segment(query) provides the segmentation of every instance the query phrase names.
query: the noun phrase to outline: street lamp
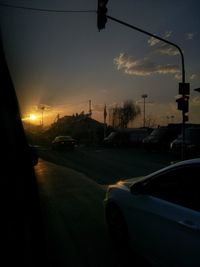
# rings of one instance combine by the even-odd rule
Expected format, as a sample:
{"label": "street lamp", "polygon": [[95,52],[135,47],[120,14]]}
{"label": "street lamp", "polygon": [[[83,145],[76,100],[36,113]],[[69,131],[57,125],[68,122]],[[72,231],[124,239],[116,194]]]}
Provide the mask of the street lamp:
{"label": "street lamp", "polygon": [[145,121],[146,123],[145,116],[145,99],[149,96],[146,94],[144,94],[140,97],[142,97],[144,102],[143,103],[143,126],[145,129]]}

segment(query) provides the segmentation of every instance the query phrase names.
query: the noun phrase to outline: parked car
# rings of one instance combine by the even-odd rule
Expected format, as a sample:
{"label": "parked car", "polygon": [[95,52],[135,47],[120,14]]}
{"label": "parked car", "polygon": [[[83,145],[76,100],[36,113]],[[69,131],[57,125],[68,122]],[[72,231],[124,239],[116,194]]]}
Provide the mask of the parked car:
{"label": "parked car", "polygon": [[[200,156],[200,126],[199,128],[195,127],[185,128],[185,140],[184,144],[186,156],[189,157],[196,157]],[[180,154],[181,152],[183,141],[183,137],[181,133],[176,139],[171,142],[170,147],[171,152]]]}
{"label": "parked car", "polygon": [[148,136],[151,131],[151,129],[149,128],[135,128],[133,129],[120,129],[112,132],[105,138],[104,139],[103,144],[106,146],[110,146],[115,147],[115,146],[119,147],[124,146],[135,146],[141,144],[142,144],[142,140],[147,136]]}
{"label": "parked car", "polygon": [[52,142],[52,149],[57,150],[74,149],[75,147],[76,142],[75,139],[74,139],[70,136],[57,136]]}
{"label": "parked car", "polygon": [[181,128],[179,127],[174,127],[162,126],[158,128],[157,128],[152,131],[150,135],[143,139],[143,145],[145,149],[150,150],[169,150],[170,148],[170,144],[178,135],[181,131]]}
{"label": "parked car", "polygon": [[[130,247],[132,252],[136,251],[149,262],[154,266],[168,266],[172,267],[183,266],[191,266],[195,267],[200,266],[199,247],[200,249],[200,196],[199,192],[200,184],[200,158],[179,162],[162,169],[144,177],[135,178],[128,180],[120,181],[116,184],[108,187],[105,199],[105,212],[106,218],[111,235],[119,247]],[[134,257],[132,257],[132,263],[134,266]]]}

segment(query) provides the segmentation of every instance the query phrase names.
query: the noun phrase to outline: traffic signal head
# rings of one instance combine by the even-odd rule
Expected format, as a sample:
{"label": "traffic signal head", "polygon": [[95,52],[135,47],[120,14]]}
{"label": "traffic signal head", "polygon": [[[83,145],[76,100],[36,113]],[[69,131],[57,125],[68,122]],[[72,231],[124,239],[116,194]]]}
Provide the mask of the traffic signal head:
{"label": "traffic signal head", "polygon": [[107,11],[107,7],[106,6],[108,2],[108,0],[98,0],[97,16],[97,26],[99,30],[100,32],[100,30],[105,28],[105,25],[107,21],[107,17],[106,15]]}
{"label": "traffic signal head", "polygon": [[179,83],[179,94],[182,95],[189,95],[190,93],[190,84],[188,83]]}
{"label": "traffic signal head", "polygon": [[178,103],[178,110],[181,110],[185,113],[187,113],[189,108],[189,96],[183,96],[179,98],[175,101]]}

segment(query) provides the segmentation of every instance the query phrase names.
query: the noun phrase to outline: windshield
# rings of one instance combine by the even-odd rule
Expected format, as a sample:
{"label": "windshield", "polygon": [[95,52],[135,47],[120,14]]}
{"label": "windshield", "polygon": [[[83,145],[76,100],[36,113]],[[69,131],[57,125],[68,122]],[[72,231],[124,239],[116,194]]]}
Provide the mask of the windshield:
{"label": "windshield", "polygon": [[[161,1],[131,0],[99,1],[107,4],[109,17],[104,18],[105,25],[100,25],[97,0],[42,0],[6,0],[0,2],[1,33],[5,55],[19,105],[19,114],[13,117],[22,124],[27,142],[37,150],[39,161],[33,168],[36,175],[37,190],[40,196],[40,203],[46,242],[43,247],[47,249],[47,257],[53,266],[106,266],[123,266],[124,257],[115,251],[108,234],[103,203],[107,187],[111,184],[133,177],[145,176],[182,158],[181,154],[173,155],[167,147],[151,142],[143,142],[147,130],[154,129],[150,136],[163,136],[171,124],[182,126],[182,111],[177,108],[176,97],[179,93],[179,85],[184,77],[182,72],[181,55],[175,44],[179,44],[185,58],[186,82],[191,84],[189,124],[193,125],[200,124],[200,108],[199,93],[192,90],[200,85],[199,65],[200,51],[200,24],[199,15],[200,5],[198,0],[177,0]],[[2,155],[18,157],[17,170],[24,169],[28,161],[22,160],[20,154],[24,152],[23,148],[16,149],[16,154],[12,153],[12,144],[18,141],[18,132],[13,130],[15,123],[9,117],[13,102],[5,98],[3,92],[9,92],[11,86],[2,83],[1,113],[1,132],[5,131],[3,142],[8,146]],[[27,183],[31,181],[27,175],[24,180],[20,174],[12,176],[17,180],[9,187],[8,198],[14,196],[25,204],[22,209],[19,204],[17,209],[9,207],[9,229],[13,226],[11,218],[17,219],[19,214],[24,212],[23,222],[30,219],[29,215],[33,210],[31,205],[36,202],[34,198],[29,202],[25,202],[27,197],[32,197]],[[20,230],[19,238],[26,232],[26,236],[20,239],[29,242],[29,226],[23,231],[24,224],[16,223]],[[7,171],[15,171],[12,165],[13,160],[9,160]],[[194,140],[198,140],[199,133],[188,133]],[[31,250],[32,246],[28,244],[22,251]],[[73,140],[69,142],[54,142],[58,140]],[[35,254],[28,251],[27,258]],[[12,247],[17,248],[16,239]],[[135,26],[128,28],[126,23]],[[121,260],[122,264],[117,263],[120,256]],[[116,18],[124,23],[112,19]]]}

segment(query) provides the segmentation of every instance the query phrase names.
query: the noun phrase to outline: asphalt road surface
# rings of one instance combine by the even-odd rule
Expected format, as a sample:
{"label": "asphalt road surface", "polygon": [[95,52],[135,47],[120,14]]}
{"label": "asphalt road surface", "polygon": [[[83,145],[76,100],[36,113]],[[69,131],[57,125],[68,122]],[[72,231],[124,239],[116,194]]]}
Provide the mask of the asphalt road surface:
{"label": "asphalt road surface", "polygon": [[117,149],[93,148],[79,147],[72,151],[53,151],[49,149],[39,148],[39,163],[35,166],[35,170],[39,187],[42,207],[42,211],[45,230],[47,255],[52,267],[62,267],[66,266],[73,267],[123,267],[130,266],[130,261],[135,266],[148,266],[140,261],[136,263],[135,257],[119,254],[110,238],[105,220],[103,205],[103,200],[105,196],[106,185],[113,183],[121,179],[125,179],[144,175],[168,165],[175,160],[169,153],[148,153],[141,149]]}
{"label": "asphalt road surface", "polygon": [[39,153],[40,157],[48,161],[64,166],[71,168],[85,174],[91,179],[95,181],[100,184],[111,184],[121,179],[129,179],[127,178],[142,176],[150,173],[168,165],[177,160],[173,155],[167,152],[160,153],[156,152],[148,152],[141,148],[129,148],[125,149],[113,148],[108,149],[100,147],[94,148],[78,147],[73,151],[54,151],[50,149],[39,149]]}
{"label": "asphalt road surface", "polygon": [[35,170],[39,188],[40,194],[44,226],[45,230],[47,257],[51,267],[126,267],[126,258],[116,252],[108,234],[107,227],[105,222],[103,206],[103,201],[105,194],[105,186],[99,185],[84,175],[68,168],[59,166],[39,159],[39,163],[35,166]]}

